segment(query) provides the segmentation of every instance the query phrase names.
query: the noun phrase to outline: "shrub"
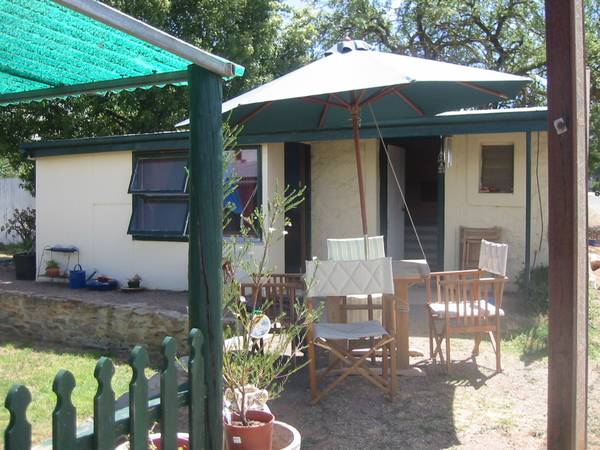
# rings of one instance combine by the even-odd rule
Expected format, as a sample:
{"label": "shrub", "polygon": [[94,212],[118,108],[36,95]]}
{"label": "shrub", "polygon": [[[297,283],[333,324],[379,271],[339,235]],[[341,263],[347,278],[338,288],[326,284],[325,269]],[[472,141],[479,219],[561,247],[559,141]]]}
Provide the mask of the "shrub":
{"label": "shrub", "polygon": [[25,208],[23,209],[14,209],[12,217],[0,228],[0,231],[6,232],[7,234],[15,236],[21,239],[23,246],[26,250],[30,250],[34,247],[35,238],[36,216],[35,209],[31,208]]}
{"label": "shrub", "polygon": [[516,281],[523,299],[528,309],[535,313],[546,314],[548,310],[549,303],[548,280],[548,266],[539,266],[534,268],[530,272],[530,279],[528,284],[527,281],[525,269],[521,271]]}

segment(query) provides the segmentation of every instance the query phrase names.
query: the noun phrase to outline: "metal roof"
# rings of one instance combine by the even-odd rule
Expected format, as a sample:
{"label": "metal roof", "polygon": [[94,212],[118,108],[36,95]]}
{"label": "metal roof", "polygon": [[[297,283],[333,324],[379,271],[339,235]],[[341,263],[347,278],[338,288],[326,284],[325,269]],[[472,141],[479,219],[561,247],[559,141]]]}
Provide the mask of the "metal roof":
{"label": "metal roof", "polygon": [[93,0],[0,0],[0,105],[91,93],[114,91],[187,82],[187,67],[191,64],[196,64],[226,78],[243,75],[244,68],[180,40],[108,6]]}

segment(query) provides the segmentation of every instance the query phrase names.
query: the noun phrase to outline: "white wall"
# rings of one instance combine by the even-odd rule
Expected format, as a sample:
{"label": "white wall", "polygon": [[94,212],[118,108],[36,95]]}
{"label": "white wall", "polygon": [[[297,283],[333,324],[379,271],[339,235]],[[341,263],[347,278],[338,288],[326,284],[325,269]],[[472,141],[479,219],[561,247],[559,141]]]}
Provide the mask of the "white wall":
{"label": "white wall", "polygon": [[[187,256],[188,246],[186,242],[175,242],[134,240],[127,233],[131,212],[131,196],[127,193],[132,167],[132,151],[124,151],[38,158],[36,162],[37,251],[40,256],[44,246],[60,244],[77,246],[80,250],[81,264],[88,273],[95,270],[124,282],[136,272],[141,276],[146,287],[153,289],[187,290]],[[268,198],[277,179],[283,180],[283,147],[271,146],[263,153],[263,200]],[[283,267],[283,245],[273,251],[272,259],[276,267]]]}
{"label": "white wall", "polygon": [[[35,200],[28,191],[19,187],[22,182],[19,178],[0,178],[0,228],[13,216],[14,209],[23,209],[28,207],[35,208]],[[0,231],[0,243],[10,243],[19,242],[19,237],[12,235],[8,235],[7,233]]]}
{"label": "white wall", "polygon": [[[510,133],[463,135],[453,137],[453,165],[445,171],[445,223],[444,268],[448,270],[459,268],[459,227],[501,227],[502,241],[509,244],[508,275],[513,282],[524,267],[525,255],[525,225],[526,133]],[[537,264],[548,264],[547,229],[547,147],[546,132],[532,132],[532,202],[531,251],[532,259],[537,250],[541,233],[542,216],[544,220],[544,232],[541,251],[537,258]],[[515,157],[514,190],[513,194],[487,193],[479,193],[480,162],[481,146],[487,144],[514,144]],[[536,165],[538,168],[541,198],[541,209],[538,199],[538,192],[536,180]],[[539,165],[538,162],[538,144],[539,146]]]}
{"label": "white wall", "polygon": [[[362,230],[354,145],[352,140],[342,140],[340,141],[323,141],[311,142],[311,235],[311,254],[321,259],[327,259],[326,238],[349,238],[362,236]],[[367,211],[367,221],[370,235],[379,234],[379,164],[377,140],[370,139],[361,141],[361,150],[365,187],[365,196]]]}

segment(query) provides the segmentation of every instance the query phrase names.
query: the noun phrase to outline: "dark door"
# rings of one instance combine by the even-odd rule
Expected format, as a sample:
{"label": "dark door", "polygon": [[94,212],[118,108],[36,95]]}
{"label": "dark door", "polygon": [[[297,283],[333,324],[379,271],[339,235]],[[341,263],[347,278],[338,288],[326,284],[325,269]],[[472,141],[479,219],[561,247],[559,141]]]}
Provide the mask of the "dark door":
{"label": "dark door", "polygon": [[303,203],[287,214],[293,224],[288,230],[285,240],[285,273],[304,273],[304,263],[308,257],[310,245],[310,146],[302,143],[285,143],[284,152],[284,174],[286,186],[296,189],[306,187]]}

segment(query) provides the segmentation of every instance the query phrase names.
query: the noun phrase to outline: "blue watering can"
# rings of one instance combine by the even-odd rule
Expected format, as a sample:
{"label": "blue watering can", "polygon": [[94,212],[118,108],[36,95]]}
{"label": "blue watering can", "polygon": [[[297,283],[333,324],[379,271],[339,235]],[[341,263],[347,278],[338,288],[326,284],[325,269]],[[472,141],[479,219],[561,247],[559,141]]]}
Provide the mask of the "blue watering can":
{"label": "blue watering can", "polygon": [[69,271],[69,287],[72,289],[81,289],[86,287],[86,272],[82,268],[80,264],[76,264],[73,269]]}

